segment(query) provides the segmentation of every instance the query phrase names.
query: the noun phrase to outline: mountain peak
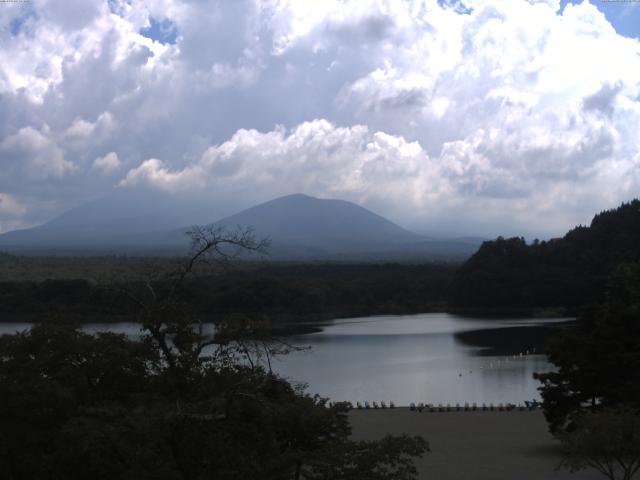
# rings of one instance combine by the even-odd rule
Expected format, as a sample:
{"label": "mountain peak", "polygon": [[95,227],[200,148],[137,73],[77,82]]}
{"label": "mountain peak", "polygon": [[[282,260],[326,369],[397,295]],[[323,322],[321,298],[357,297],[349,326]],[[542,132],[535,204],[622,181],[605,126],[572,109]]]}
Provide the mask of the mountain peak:
{"label": "mountain peak", "polygon": [[294,193],[286,195],[279,197],[278,197],[270,201],[287,201],[289,200],[294,201],[298,200],[302,201],[307,200],[320,200],[319,198],[315,197],[302,193]]}

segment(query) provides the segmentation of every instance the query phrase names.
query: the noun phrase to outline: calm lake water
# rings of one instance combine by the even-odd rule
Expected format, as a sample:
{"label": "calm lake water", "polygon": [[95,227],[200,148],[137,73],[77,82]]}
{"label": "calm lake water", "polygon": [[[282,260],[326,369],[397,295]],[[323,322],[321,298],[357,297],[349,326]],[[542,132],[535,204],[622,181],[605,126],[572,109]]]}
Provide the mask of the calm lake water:
{"label": "calm lake water", "polygon": [[321,332],[297,336],[292,339],[297,343],[311,346],[310,351],[293,353],[275,362],[273,369],[292,380],[309,383],[309,390],[335,400],[364,401],[393,401],[398,405],[407,405],[411,402],[440,403],[472,402],[485,403],[511,402],[517,403],[539,397],[537,390],[539,383],[532,378],[533,373],[547,371],[552,368],[542,351],[548,334],[568,319],[540,319],[500,320],[464,318],[441,313],[405,316],[388,316],[335,320],[324,325]]}
{"label": "calm lake water", "polygon": [[[545,339],[568,319],[477,319],[440,313],[404,316],[380,316],[334,320],[320,325],[323,331],[290,337],[288,341],[311,349],[277,358],[272,365],[274,370],[293,381],[308,384],[308,391],[336,400],[361,401],[393,401],[398,405],[407,405],[411,402],[440,403],[475,402],[479,403],[520,402],[539,397],[537,390],[538,384],[532,377],[533,373],[547,371],[552,368],[543,352]],[[109,330],[135,337],[140,334],[139,325],[132,323],[116,324],[88,324],[84,329],[90,332]],[[30,328],[28,323],[0,323],[0,334]]]}

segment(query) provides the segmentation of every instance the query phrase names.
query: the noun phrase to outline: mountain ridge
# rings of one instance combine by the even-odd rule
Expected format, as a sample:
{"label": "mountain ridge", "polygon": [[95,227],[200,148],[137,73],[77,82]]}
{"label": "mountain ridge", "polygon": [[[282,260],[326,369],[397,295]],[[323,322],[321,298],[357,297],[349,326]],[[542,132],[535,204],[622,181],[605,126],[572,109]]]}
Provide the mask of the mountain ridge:
{"label": "mountain ridge", "polygon": [[[161,199],[155,210],[164,208],[173,217],[164,219],[160,215],[146,216],[140,214],[146,207],[142,205],[128,205],[126,197],[117,201],[118,211],[108,211],[108,203],[95,202],[71,210],[44,225],[24,230],[9,232],[0,236],[0,248],[12,250],[38,250],[61,251],[88,250],[115,253],[155,254],[160,253],[171,254],[186,253],[189,243],[186,236],[187,224],[201,224],[230,229],[237,227],[251,227],[258,238],[270,237],[269,258],[276,260],[354,260],[463,257],[471,254],[480,242],[437,240],[412,232],[357,204],[340,199],[321,199],[297,193],[276,198],[214,221],[186,221],[197,219],[194,214],[179,225],[170,229],[165,225],[171,222],[175,225],[181,220],[180,211],[183,207]],[[204,218],[204,207],[197,218]],[[153,203],[153,199],[146,199],[147,203]]]}

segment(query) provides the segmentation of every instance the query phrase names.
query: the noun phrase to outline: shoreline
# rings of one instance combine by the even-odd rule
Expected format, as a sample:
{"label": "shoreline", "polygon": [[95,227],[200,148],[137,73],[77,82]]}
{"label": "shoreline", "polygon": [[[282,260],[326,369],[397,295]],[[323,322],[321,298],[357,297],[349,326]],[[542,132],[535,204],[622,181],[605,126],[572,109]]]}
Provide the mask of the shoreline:
{"label": "shoreline", "polygon": [[380,438],[387,434],[398,435],[420,435],[428,441],[431,451],[416,461],[420,479],[445,480],[597,480],[602,476],[594,471],[582,471],[571,474],[566,470],[555,470],[561,457],[560,443],[547,431],[547,425],[541,410],[525,411],[474,411],[424,412],[410,411],[408,406],[382,409],[354,409],[349,412],[349,418],[352,428],[352,439],[357,440],[372,440]]}

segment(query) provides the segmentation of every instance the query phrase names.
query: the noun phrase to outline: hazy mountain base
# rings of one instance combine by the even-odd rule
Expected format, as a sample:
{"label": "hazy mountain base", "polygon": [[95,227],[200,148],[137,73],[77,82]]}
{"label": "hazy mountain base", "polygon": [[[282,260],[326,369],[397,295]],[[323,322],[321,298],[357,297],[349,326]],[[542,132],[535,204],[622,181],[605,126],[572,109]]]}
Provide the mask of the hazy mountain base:
{"label": "hazy mountain base", "polygon": [[[36,255],[56,255],[79,256],[106,255],[164,256],[187,255],[189,248],[189,238],[187,234],[193,224],[207,224],[230,230],[240,227],[252,227],[256,238],[268,238],[272,241],[265,260],[292,261],[392,261],[415,262],[430,260],[462,260],[469,257],[479,246],[481,239],[469,238],[435,239],[411,232],[376,214],[353,203],[340,200],[319,199],[300,194],[290,195],[272,200],[211,223],[216,211],[211,210],[208,218],[202,205],[194,212],[188,204],[180,203],[174,204],[164,197],[157,198],[157,205],[147,197],[142,202],[123,194],[122,198],[93,202],[72,210],[41,226],[0,235],[0,248],[13,253]],[[258,257],[247,254],[243,258],[255,261]]]}

